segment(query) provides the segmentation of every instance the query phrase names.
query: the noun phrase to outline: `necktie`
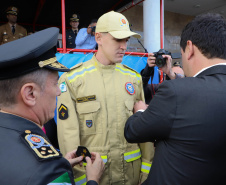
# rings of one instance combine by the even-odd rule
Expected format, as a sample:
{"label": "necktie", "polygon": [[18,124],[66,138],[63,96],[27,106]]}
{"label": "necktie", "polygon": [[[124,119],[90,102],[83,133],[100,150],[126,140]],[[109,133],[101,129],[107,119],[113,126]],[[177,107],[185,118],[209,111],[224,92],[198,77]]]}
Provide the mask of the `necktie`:
{"label": "necktie", "polygon": [[15,26],[12,26],[12,32],[14,35],[15,31]]}

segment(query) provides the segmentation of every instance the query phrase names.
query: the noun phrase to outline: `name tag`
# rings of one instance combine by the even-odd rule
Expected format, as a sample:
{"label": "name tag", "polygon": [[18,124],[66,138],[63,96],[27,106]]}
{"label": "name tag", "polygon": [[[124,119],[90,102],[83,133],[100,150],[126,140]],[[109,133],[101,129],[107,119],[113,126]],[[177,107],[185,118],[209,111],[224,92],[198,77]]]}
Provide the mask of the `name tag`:
{"label": "name tag", "polygon": [[85,102],[92,101],[96,100],[96,95],[90,95],[92,96],[81,97],[76,99],[77,103],[81,103]]}

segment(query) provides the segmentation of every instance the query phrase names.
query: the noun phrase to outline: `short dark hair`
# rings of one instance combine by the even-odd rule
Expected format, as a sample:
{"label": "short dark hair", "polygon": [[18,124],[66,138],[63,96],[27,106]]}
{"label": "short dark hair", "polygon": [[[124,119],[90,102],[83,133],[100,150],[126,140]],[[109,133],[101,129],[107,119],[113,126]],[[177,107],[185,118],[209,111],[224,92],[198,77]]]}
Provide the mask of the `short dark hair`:
{"label": "short dark hair", "polygon": [[186,25],[182,32],[181,37],[180,45],[183,51],[185,51],[186,45],[188,40],[192,41],[192,42],[200,51],[203,55],[209,59],[212,58],[217,58],[226,59],[226,20],[220,14],[208,13],[207,14],[203,14],[195,17],[191,22]]}
{"label": "short dark hair", "polygon": [[97,23],[97,19],[92,19],[90,23],[90,24],[95,23]]}

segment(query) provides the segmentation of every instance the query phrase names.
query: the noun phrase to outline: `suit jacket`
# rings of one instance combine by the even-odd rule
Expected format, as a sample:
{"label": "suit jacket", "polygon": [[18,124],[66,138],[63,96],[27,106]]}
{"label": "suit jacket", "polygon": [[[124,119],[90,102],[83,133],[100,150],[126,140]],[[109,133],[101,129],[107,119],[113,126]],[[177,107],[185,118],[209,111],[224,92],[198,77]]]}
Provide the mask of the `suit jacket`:
{"label": "suit jacket", "polygon": [[205,70],[196,77],[191,77],[163,82],[156,93],[149,106],[144,112],[138,112],[129,118],[125,127],[125,137],[128,142],[155,142],[155,154],[151,169],[148,178],[143,184],[147,185],[213,185],[211,184],[225,185],[226,163],[226,65],[218,65]]}
{"label": "suit jacket", "polygon": [[27,35],[27,32],[25,28],[17,24],[16,25],[15,29],[15,33],[13,34],[10,26],[9,23],[7,23],[1,26],[0,27],[0,45],[5,43],[19,39]]}

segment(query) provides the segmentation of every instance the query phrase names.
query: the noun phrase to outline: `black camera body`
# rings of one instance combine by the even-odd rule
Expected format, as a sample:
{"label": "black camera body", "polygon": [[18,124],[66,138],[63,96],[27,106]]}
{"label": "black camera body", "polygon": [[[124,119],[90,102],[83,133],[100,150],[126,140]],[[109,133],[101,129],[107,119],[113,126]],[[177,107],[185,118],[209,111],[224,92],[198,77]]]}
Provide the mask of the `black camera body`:
{"label": "black camera body", "polygon": [[96,28],[96,26],[93,26],[91,32],[95,32]]}
{"label": "black camera body", "polygon": [[171,57],[171,52],[168,51],[163,49],[161,49],[157,52],[152,53],[154,54],[154,57],[156,57],[156,61],[155,62],[156,66],[160,68],[164,66],[166,63],[166,58],[163,58],[162,55],[170,55]]}

